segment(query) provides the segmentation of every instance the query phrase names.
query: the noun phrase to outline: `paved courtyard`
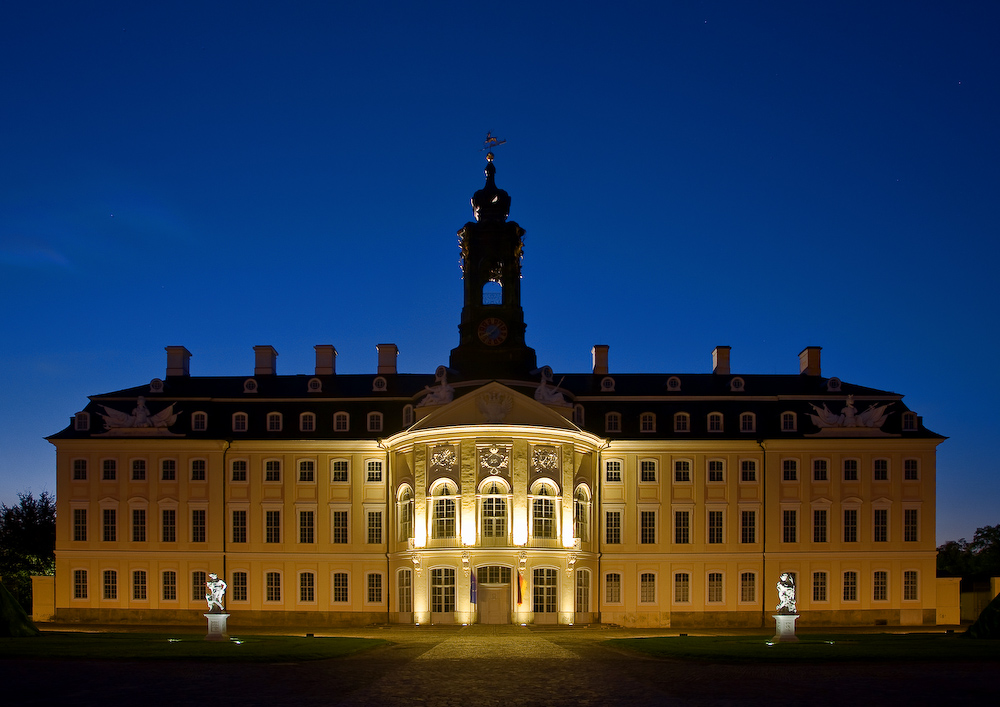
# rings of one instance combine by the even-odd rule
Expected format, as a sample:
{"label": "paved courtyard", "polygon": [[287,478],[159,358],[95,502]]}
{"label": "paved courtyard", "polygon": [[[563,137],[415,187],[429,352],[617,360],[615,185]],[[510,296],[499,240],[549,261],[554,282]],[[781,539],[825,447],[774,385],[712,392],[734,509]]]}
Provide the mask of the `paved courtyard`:
{"label": "paved courtyard", "polygon": [[656,660],[607,647],[601,642],[607,638],[642,635],[635,631],[588,628],[534,628],[515,626],[474,626],[466,627],[411,627],[336,631],[329,634],[385,638],[393,644],[344,659],[284,664],[232,664],[204,666],[189,662],[0,660],[0,676],[5,704],[124,704],[145,705],[191,703],[240,705],[277,704],[312,705],[611,705],[705,705],[758,704],[861,705],[906,702],[908,706],[973,700],[996,701],[996,664],[913,663],[789,666],[779,664],[743,666]]}

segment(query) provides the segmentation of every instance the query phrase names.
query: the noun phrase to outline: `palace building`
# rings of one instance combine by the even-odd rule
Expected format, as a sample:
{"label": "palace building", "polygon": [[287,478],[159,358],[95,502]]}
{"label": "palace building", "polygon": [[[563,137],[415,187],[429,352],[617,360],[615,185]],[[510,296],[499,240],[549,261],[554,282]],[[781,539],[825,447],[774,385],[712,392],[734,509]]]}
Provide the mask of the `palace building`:
{"label": "palace building", "polygon": [[788,572],[796,582],[800,624],[934,624],[935,618],[935,447],[945,438],[928,430],[897,394],[823,376],[819,347],[806,346],[782,376],[731,372],[729,346],[714,349],[710,373],[616,373],[605,345],[594,346],[592,371],[552,373],[529,347],[520,296],[523,228],[508,219],[510,196],[496,185],[491,153],[484,186],[472,197],[475,219],[459,231],[464,291],[457,346],[435,373],[399,373],[395,344],[380,344],[371,374],[338,375],[334,345],[317,345],[314,372],[279,375],[272,346],[255,346],[254,366],[225,377],[192,376],[188,349],[168,345],[165,375],[142,385],[94,396],[51,441],[57,448],[57,524],[55,618],[68,621],[200,622],[208,573],[218,573],[228,584],[226,603],[233,625],[337,625],[383,623],[610,623],[629,626],[773,626],[777,578]]}

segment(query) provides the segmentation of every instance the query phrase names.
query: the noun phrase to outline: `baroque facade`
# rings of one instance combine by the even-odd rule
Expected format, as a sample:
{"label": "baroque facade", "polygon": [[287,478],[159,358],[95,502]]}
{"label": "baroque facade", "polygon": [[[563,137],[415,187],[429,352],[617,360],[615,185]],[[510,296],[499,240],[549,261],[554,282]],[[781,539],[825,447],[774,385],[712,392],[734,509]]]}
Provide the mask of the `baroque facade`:
{"label": "baroque facade", "polygon": [[800,624],[930,624],[935,622],[935,449],[944,438],[928,430],[899,395],[822,376],[819,346],[802,350],[797,372],[782,375],[732,374],[728,346],[714,349],[711,373],[617,374],[609,368],[608,346],[594,346],[591,372],[554,374],[527,345],[519,290],[523,230],[508,218],[510,197],[496,186],[491,153],[484,187],[473,196],[474,219],[459,231],[464,287],[458,346],[434,374],[399,374],[395,345],[380,344],[373,374],[337,375],[335,347],[318,345],[313,375],[278,375],[274,348],[258,345],[252,375],[193,377],[187,348],[168,346],[166,376],[137,387],[94,396],[51,441],[57,447],[56,619],[75,621],[188,622],[205,610],[205,577],[214,571],[228,581],[227,608],[242,625],[331,625],[385,623],[610,623],[634,626],[771,626],[777,577],[788,572],[797,583]]}

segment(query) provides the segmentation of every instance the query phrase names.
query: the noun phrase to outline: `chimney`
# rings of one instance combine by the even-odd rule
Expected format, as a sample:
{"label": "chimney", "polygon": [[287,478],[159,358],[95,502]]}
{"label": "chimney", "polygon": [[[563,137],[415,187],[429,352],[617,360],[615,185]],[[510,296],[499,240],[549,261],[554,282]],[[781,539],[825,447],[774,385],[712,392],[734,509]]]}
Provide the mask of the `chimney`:
{"label": "chimney", "polygon": [[609,371],[608,362],[609,345],[594,345],[592,349],[593,374],[598,375],[607,375]]}
{"label": "chimney", "polygon": [[183,346],[168,346],[164,348],[167,353],[167,362],[166,377],[181,376],[186,377],[190,375],[189,370],[189,364],[191,353]]}
{"label": "chimney", "polygon": [[336,373],[335,368],[337,352],[333,345],[314,345],[316,356],[315,375],[333,375]]}
{"label": "chimney", "polygon": [[800,374],[812,376],[821,376],[821,359],[820,357],[821,347],[817,346],[808,346],[799,353]]}
{"label": "chimney", "polygon": [[378,354],[378,361],[377,374],[393,374],[397,373],[397,366],[396,361],[398,354],[398,347],[394,344],[378,344],[376,347]]}
{"label": "chimney", "polygon": [[254,346],[255,358],[255,365],[254,374],[255,376],[276,374],[276,359],[278,354],[272,346],[263,345],[265,346]]}
{"label": "chimney", "polygon": [[730,356],[731,346],[717,346],[713,351],[713,373],[721,375],[730,375]]}

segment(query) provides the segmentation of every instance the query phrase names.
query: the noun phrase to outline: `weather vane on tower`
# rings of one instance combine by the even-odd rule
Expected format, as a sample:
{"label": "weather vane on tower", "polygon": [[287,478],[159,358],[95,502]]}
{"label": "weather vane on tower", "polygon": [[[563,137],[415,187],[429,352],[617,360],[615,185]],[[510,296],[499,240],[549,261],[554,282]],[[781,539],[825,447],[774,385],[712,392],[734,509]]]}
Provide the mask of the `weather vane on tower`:
{"label": "weather vane on tower", "polygon": [[506,143],[506,139],[500,139],[492,135],[492,131],[488,131],[484,143],[484,147],[479,151],[489,150],[487,157],[487,161],[492,161],[493,156],[492,149],[495,147],[502,145]]}

